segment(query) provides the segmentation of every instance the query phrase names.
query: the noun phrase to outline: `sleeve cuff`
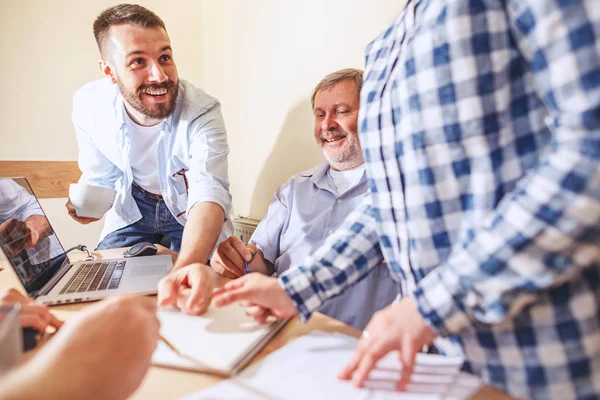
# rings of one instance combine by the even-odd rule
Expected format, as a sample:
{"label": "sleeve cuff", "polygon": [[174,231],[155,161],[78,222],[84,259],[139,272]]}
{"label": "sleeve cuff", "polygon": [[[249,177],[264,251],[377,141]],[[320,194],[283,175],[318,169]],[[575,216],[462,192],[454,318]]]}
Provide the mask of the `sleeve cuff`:
{"label": "sleeve cuff", "polygon": [[419,282],[417,289],[411,295],[412,299],[417,306],[420,313],[424,319],[427,325],[439,335],[444,337],[456,334],[471,323],[469,317],[461,303],[457,301],[456,296],[459,292],[458,277],[450,273],[451,272],[447,266],[441,266],[429,274]]}
{"label": "sleeve cuff", "polygon": [[189,196],[188,201],[187,212],[189,213],[192,207],[199,203],[207,202],[211,202],[215,203],[220,206],[223,210],[226,218],[228,218],[231,210],[231,201],[228,194],[220,193],[220,191],[207,191],[201,195],[193,198]]}
{"label": "sleeve cuff", "polygon": [[320,308],[323,302],[319,297],[316,291],[312,288],[312,284],[307,274],[303,273],[300,268],[295,268],[278,277],[279,284],[286,292],[293,302],[302,323],[306,323],[310,318],[313,312]]}

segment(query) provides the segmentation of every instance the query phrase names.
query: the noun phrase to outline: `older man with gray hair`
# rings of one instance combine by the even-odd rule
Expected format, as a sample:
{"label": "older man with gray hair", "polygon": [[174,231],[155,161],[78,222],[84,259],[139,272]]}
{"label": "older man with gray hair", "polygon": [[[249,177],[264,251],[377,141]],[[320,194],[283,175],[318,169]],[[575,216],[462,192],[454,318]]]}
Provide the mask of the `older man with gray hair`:
{"label": "older man with gray hair", "polygon": [[[311,98],[314,115],[314,136],[327,161],[311,169],[294,176],[277,190],[269,207],[267,215],[259,225],[248,245],[233,236],[220,244],[211,260],[211,265],[216,272],[227,277],[238,277],[246,273],[244,261],[249,262],[250,271],[269,275],[282,273],[300,262],[322,244],[327,236],[338,228],[351,211],[360,205],[368,189],[363,157],[358,134],[357,123],[363,74],[361,70],[345,69],[327,75],[316,87]],[[359,329],[364,328],[374,312],[390,304],[398,293],[397,286],[390,276],[386,267],[382,265],[376,268],[350,290],[324,304],[319,311]]]}

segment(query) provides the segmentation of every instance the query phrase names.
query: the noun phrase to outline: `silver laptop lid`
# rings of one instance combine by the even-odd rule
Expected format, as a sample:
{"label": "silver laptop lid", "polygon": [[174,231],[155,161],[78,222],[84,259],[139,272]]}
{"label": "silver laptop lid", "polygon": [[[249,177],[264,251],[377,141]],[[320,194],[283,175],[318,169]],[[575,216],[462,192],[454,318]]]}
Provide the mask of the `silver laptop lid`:
{"label": "silver laptop lid", "polygon": [[0,178],[0,247],[16,273],[29,295],[35,297],[41,288],[45,286],[58,272],[67,260],[66,254],[30,186],[25,178]]}

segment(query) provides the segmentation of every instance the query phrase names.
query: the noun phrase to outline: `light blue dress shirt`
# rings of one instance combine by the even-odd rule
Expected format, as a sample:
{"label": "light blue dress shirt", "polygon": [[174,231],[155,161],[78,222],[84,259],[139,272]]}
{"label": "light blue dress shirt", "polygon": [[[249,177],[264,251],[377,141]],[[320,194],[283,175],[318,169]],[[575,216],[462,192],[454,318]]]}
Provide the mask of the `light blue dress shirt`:
{"label": "light blue dress shirt", "polygon": [[[162,195],[168,208],[180,224],[185,225],[188,212],[196,203],[213,202],[221,206],[227,218],[219,238],[218,243],[232,234],[232,226],[228,217],[231,208],[227,164],[228,147],[225,127],[218,100],[184,80],[180,80],[178,96],[173,114],[161,122],[161,132],[157,143],[158,177]],[[86,84],[74,94],[72,115],[79,146],[79,164],[82,174],[79,182],[113,188],[117,191],[113,206],[106,214],[104,227],[100,237],[100,241],[108,234],[138,221],[142,216],[131,194],[133,177],[129,155],[130,141],[124,117],[123,99],[116,85],[104,79]],[[183,169],[187,170],[188,191],[182,176],[175,173]]]}
{"label": "light blue dress shirt", "polygon": [[[342,193],[338,193],[332,178],[328,173],[330,166],[325,162],[318,166],[293,177],[277,190],[269,207],[267,215],[258,226],[250,241],[262,251],[264,258],[274,264],[276,274],[280,274],[302,261],[324,242],[326,238],[338,228],[349,214],[361,204],[368,189],[365,173],[358,183]],[[398,292],[397,284],[393,281],[385,265],[381,264],[369,273],[365,278],[343,294],[323,304],[319,311],[362,330],[371,318],[374,312],[390,304],[395,298]]]}

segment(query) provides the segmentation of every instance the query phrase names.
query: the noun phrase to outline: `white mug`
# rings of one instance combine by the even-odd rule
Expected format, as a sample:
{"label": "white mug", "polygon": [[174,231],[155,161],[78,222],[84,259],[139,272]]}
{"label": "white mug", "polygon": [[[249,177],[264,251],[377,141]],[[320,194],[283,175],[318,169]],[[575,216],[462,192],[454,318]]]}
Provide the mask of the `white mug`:
{"label": "white mug", "polygon": [[69,198],[74,207],[78,217],[101,218],[112,206],[116,193],[114,189],[105,187],[85,184],[74,183],[69,186]]}

